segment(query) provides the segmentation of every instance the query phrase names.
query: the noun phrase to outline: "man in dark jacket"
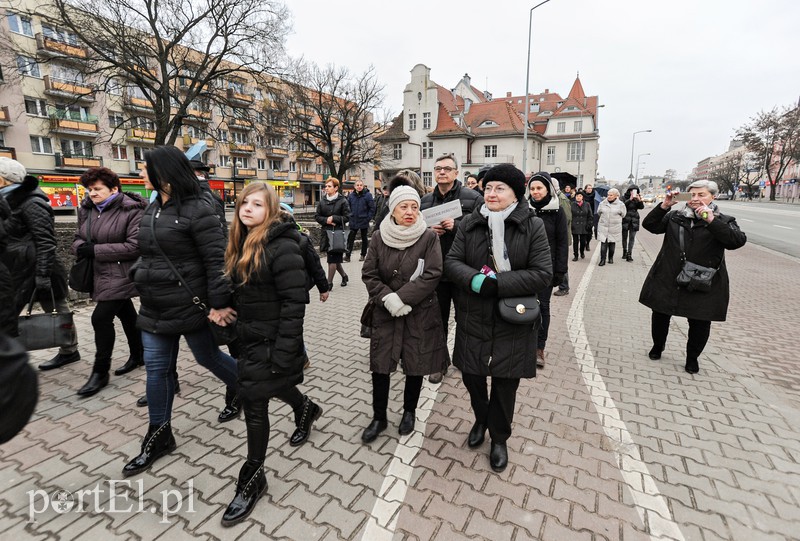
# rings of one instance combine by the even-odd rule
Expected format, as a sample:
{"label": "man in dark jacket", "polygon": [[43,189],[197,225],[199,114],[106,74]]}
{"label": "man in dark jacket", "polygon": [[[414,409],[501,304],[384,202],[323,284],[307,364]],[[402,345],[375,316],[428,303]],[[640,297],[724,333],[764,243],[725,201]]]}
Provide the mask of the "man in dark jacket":
{"label": "man in dark jacket", "polygon": [[360,233],[362,239],[360,261],[364,261],[368,247],[368,231],[371,219],[375,216],[376,210],[375,202],[370,191],[365,187],[363,182],[360,180],[355,183],[355,189],[348,197],[348,203],[350,207],[350,211],[349,232],[347,244],[347,249],[344,261],[349,263],[350,261],[356,235]]}
{"label": "man in dark jacket", "polygon": [[[424,210],[457,200],[461,203],[462,217],[455,219],[446,219],[437,224],[427,224],[438,235],[443,259],[447,256],[455,238],[456,229],[462,218],[470,214],[484,203],[483,198],[477,191],[464,187],[456,181],[458,177],[458,165],[454,155],[448,154],[440,157],[435,161],[434,174],[437,186],[432,192],[422,197],[420,209]],[[455,290],[455,286],[447,279],[443,277],[436,289],[443,325],[445,336],[447,335],[450,315],[450,308]],[[431,383],[440,383],[444,374],[434,374],[428,378]]]}
{"label": "man in dark jacket", "polygon": [[[68,291],[65,270],[56,255],[56,241],[54,227],[54,215],[47,196],[38,188],[38,178],[26,174],[24,166],[17,161],[7,158],[0,158],[0,192],[9,205],[12,214],[5,222],[8,244],[2,258],[11,275],[15,293],[14,311],[17,315],[31,299],[38,300],[45,311],[52,311],[55,299],[55,309],[60,313],[71,312],[67,302]],[[69,345],[60,347],[58,355],[38,366],[42,370],[54,369],[79,360],[77,336],[73,328],[72,340]]]}

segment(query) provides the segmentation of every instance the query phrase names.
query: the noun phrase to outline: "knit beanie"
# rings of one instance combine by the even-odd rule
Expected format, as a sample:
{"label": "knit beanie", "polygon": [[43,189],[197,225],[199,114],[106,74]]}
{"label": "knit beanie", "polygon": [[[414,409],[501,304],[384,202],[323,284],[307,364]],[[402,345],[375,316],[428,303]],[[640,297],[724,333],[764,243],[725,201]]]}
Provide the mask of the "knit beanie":
{"label": "knit beanie", "polygon": [[525,200],[526,182],[524,173],[512,164],[508,163],[496,165],[487,171],[483,178],[483,182],[484,188],[489,182],[498,181],[507,184],[514,192],[519,202]]}
{"label": "knit beanie", "polygon": [[15,184],[19,184],[23,182],[23,180],[27,173],[25,167],[19,162],[10,158],[4,157],[0,157],[0,176],[7,181]]}
{"label": "knit beanie", "polygon": [[389,197],[388,208],[389,206],[389,213],[392,214],[398,204],[403,201],[412,200],[416,201],[419,206],[420,202],[420,197],[416,190],[409,186],[397,186],[391,193]]}

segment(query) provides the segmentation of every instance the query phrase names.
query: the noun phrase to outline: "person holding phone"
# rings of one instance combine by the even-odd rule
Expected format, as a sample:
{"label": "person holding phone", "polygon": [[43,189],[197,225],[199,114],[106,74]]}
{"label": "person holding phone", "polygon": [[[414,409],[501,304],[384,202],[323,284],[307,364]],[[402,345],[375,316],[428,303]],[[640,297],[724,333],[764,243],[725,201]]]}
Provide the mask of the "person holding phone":
{"label": "person holding phone", "polygon": [[623,201],[626,209],[626,213],[622,220],[622,242],[623,254],[622,259],[632,263],[632,251],[636,235],[639,229],[640,222],[639,211],[645,207],[640,192],[636,186],[630,186],[626,191],[623,197]]}
{"label": "person holding phone", "polygon": [[[722,214],[713,201],[719,190],[714,181],[701,180],[690,184],[688,192],[690,200],[676,211],[671,208],[678,203],[676,192],[668,192],[663,202],[652,209],[642,222],[642,226],[651,233],[664,235],[662,247],[642,287],[639,302],[652,309],[651,329],[653,345],[647,356],[653,360],[659,360],[665,348],[671,316],[687,317],[689,325],[688,340],[686,346],[685,371],[693,375],[699,371],[698,359],[709,338],[711,321],[725,321],[729,299],[729,282],[725,261],[725,251],[739,248],[746,243],[746,236],[738,227],[735,218]],[[699,291],[677,286],[676,279],[680,273],[684,260],[718,270],[713,277],[710,291]]]}

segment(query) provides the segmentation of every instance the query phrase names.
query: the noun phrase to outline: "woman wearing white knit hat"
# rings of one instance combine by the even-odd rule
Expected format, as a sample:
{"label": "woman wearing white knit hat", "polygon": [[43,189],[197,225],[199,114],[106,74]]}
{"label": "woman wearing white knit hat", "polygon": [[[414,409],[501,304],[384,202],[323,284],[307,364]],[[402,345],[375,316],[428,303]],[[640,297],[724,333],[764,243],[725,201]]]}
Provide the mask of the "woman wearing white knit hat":
{"label": "woman wearing white knit hat", "polygon": [[427,227],[419,211],[420,197],[416,190],[405,185],[394,189],[389,198],[389,216],[381,222],[380,227],[373,235],[362,271],[362,277],[375,308],[371,328],[370,359],[373,387],[373,419],[362,435],[362,441],[368,443],[375,440],[380,432],[386,429],[390,376],[400,365],[406,377],[402,420],[399,425],[399,435],[408,435],[414,430],[415,415],[424,376],[443,371],[449,363],[449,356],[446,346],[435,290],[443,271],[442,255],[437,235]]}

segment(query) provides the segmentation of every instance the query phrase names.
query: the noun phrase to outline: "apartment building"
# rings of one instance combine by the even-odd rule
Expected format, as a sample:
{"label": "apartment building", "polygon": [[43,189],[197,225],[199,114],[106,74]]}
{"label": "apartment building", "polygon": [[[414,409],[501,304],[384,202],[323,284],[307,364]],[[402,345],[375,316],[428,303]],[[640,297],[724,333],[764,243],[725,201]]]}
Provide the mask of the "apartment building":
{"label": "apartment building", "polygon": [[[509,162],[522,169],[524,132],[525,96],[515,96],[509,91],[504,98],[495,98],[487,91],[480,91],[472,85],[469,75],[465,75],[451,91],[431,80],[429,67],[419,63],[411,71],[411,80],[404,90],[403,111],[379,139],[383,147],[382,169],[385,176],[404,168],[420,171],[426,186],[433,186],[432,170],[435,158],[446,153],[453,153],[459,161],[461,173],[476,172],[482,165]],[[542,93],[529,95],[527,173],[543,170],[553,173],[565,173],[575,177],[578,186],[595,182],[599,145],[599,133],[597,125],[598,96],[586,96],[580,80],[577,76],[566,99],[548,89]]]}

